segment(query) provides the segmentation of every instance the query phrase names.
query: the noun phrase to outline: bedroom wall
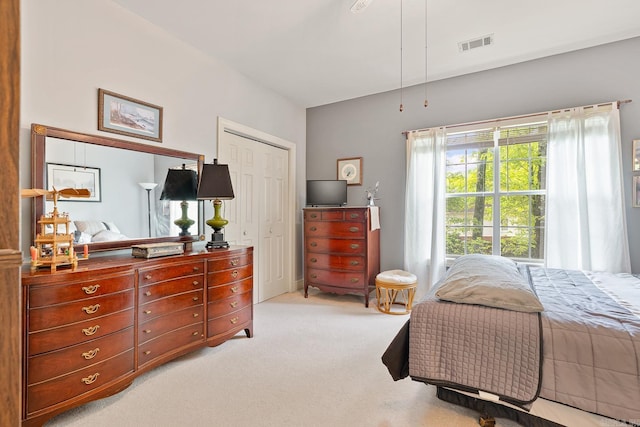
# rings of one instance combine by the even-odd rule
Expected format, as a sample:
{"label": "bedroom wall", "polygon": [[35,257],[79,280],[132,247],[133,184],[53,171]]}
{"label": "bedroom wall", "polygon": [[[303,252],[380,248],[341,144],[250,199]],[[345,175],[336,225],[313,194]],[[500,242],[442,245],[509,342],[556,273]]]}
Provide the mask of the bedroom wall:
{"label": "bedroom wall", "polygon": [[[154,145],[158,143],[97,131],[98,87],[164,107],[162,146],[203,154],[206,162],[211,162],[217,150],[216,132],[218,116],[295,143],[297,155],[297,183],[305,181],[306,114],[304,109],[278,94],[250,80],[221,62],[206,56],[109,0],[59,0],[53,1],[21,0],[22,50],[20,132],[20,187],[30,187],[30,124],[36,123],[94,134],[100,134]],[[23,253],[29,254],[31,202],[25,199],[21,205],[21,245]],[[295,200],[304,202],[304,185],[298,184]]]}
{"label": "bedroom wall", "polygon": [[640,273],[640,208],[631,208],[632,169],[631,165],[632,139],[640,139],[640,79],[637,71],[640,67],[640,37],[628,40],[463,76],[428,83],[429,108],[423,108],[424,85],[404,89],[404,112],[399,112],[399,91],[393,91],[313,108],[307,110],[307,179],[336,179],[336,158],[363,156],[363,185],[349,187],[349,205],[361,205],[367,203],[364,190],[379,181],[380,185],[378,204],[381,208],[381,267],[385,269],[403,267],[403,238],[405,150],[403,131],[408,130],[497,118],[610,101],[632,99],[632,103],[623,105],[620,111],[627,221],[633,273]]}

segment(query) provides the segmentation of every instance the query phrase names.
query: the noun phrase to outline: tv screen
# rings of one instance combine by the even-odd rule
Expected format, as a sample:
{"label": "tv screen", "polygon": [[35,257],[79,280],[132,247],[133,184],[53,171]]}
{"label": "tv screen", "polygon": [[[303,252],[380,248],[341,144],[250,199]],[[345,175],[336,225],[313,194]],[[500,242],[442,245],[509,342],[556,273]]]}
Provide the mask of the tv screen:
{"label": "tv screen", "polygon": [[307,206],[342,206],[347,204],[347,180],[307,180]]}

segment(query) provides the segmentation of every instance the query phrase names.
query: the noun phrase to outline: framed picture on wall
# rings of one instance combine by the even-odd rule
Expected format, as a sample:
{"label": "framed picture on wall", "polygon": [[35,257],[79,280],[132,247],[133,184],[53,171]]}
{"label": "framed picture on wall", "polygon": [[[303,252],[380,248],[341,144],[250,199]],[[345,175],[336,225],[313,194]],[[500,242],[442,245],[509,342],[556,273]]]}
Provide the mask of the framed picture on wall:
{"label": "framed picture on wall", "polygon": [[633,190],[632,201],[632,206],[635,207],[640,207],[640,175],[636,176],[633,176],[633,182],[632,186]]}
{"label": "framed picture on wall", "polygon": [[47,189],[52,191],[55,186],[56,190],[61,190],[66,188],[83,189],[88,189],[90,192],[90,197],[72,197],[61,199],[65,201],[100,202],[101,198],[100,168],[87,167],[52,163],[46,163],[47,177]]}
{"label": "framed picture on wall", "polygon": [[162,142],[162,120],[163,108],[159,106],[148,103],[99,88],[98,123],[98,130],[141,138],[158,142]]}
{"label": "framed picture on wall", "polygon": [[635,139],[637,140],[633,140],[632,148],[633,150],[632,156],[633,162],[633,171],[640,171],[640,139]]}
{"label": "framed picture on wall", "polygon": [[348,185],[362,185],[362,157],[356,157],[354,158],[343,158],[337,160],[337,180],[346,180]]}

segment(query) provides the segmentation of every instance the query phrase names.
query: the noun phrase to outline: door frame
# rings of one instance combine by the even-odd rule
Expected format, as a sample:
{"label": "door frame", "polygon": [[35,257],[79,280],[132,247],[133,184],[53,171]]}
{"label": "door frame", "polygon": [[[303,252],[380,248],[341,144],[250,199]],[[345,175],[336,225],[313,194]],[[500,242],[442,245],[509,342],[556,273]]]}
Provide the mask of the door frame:
{"label": "door frame", "polygon": [[280,148],[288,151],[288,190],[289,194],[288,219],[287,230],[289,234],[288,239],[288,252],[284,256],[290,260],[287,267],[289,276],[289,288],[288,292],[294,292],[297,288],[295,272],[296,260],[295,242],[296,194],[296,145],[289,141],[252,128],[248,126],[218,116],[217,121],[217,142],[216,157],[220,156],[222,143],[224,139],[222,137],[225,131],[231,133],[265,144]]}

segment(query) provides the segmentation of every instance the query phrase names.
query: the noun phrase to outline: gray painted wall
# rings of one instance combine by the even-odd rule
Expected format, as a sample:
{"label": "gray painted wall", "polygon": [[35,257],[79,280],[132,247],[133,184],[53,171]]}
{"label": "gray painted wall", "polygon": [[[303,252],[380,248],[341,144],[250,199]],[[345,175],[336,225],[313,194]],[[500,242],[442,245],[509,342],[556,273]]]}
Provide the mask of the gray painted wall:
{"label": "gray painted wall", "polygon": [[635,101],[621,107],[622,145],[629,239],[633,272],[640,273],[640,208],[631,208],[632,159],[632,140],[640,137],[640,38],[628,40],[454,78],[432,82],[427,85],[429,108],[423,108],[424,85],[404,88],[404,112],[399,112],[400,97],[398,90],[313,108],[307,110],[307,179],[336,179],[336,158],[363,156],[363,186],[350,186],[348,196],[350,206],[366,204],[365,189],[380,181],[379,199],[377,203],[381,208],[381,269],[401,268],[403,264],[403,232],[405,169],[405,149],[403,131],[442,125],[448,125],[598,103],[609,101],[631,99]]}

